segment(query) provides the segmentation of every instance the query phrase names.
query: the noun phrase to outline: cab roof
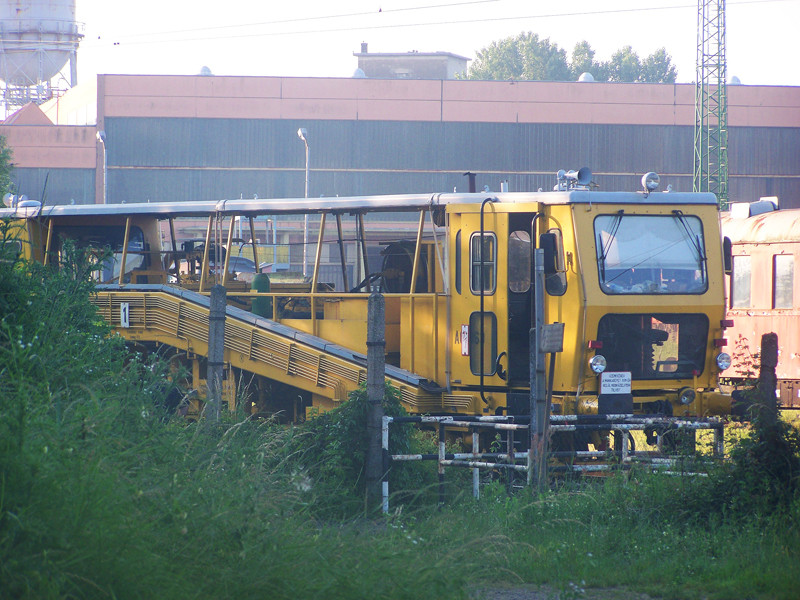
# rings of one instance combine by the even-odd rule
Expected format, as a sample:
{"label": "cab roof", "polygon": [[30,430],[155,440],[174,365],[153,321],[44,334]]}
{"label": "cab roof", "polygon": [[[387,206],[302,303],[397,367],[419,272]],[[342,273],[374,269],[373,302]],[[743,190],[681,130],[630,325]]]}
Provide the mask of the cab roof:
{"label": "cab roof", "polygon": [[458,204],[480,205],[486,199],[503,204],[540,203],[550,205],[577,204],[684,205],[717,205],[716,197],[710,193],[654,192],[646,196],[641,192],[613,192],[578,190],[545,192],[448,193],[307,198],[297,198],[203,201],[40,206],[28,200],[23,207],[0,209],[0,218],[30,218],[41,217],[126,215],[162,218],[237,214],[253,216],[258,215],[319,213],[352,213],[416,211]]}

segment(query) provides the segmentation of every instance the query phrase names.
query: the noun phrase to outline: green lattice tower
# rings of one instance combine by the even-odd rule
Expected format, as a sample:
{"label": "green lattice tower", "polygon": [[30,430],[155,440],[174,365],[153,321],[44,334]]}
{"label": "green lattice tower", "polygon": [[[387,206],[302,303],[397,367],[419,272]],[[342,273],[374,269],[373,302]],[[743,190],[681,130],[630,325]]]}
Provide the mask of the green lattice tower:
{"label": "green lattice tower", "polygon": [[695,104],[694,153],[694,171],[693,190],[714,192],[722,209],[728,208],[727,110],[725,35],[725,0],[698,0],[697,59],[697,70]]}

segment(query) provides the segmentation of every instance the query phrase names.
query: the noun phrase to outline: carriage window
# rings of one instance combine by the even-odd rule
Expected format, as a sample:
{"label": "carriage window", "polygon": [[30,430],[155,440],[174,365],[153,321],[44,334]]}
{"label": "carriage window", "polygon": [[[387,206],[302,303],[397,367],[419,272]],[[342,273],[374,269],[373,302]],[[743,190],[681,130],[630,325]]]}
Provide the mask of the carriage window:
{"label": "carriage window", "polygon": [[473,293],[477,294],[481,293],[481,288],[484,293],[493,293],[496,286],[496,237],[494,233],[483,233],[482,242],[480,233],[474,233],[470,241],[470,259],[471,263],[470,282],[470,288]]}
{"label": "carriage window", "polygon": [[793,307],[793,295],[794,255],[775,255],[773,258],[773,308],[778,309],[789,309]]}
{"label": "carriage window", "polygon": [[733,256],[733,268],[731,298],[731,308],[747,308],[751,307],[751,256]]}
{"label": "carriage window", "polygon": [[526,293],[530,287],[531,281],[531,249],[530,234],[526,231],[513,231],[509,237],[508,248],[508,268],[509,290],[516,293]]}
{"label": "carriage window", "polygon": [[455,267],[454,271],[455,289],[458,294],[461,294],[461,274],[462,270],[461,263],[461,232],[460,230],[456,233],[455,242]]}

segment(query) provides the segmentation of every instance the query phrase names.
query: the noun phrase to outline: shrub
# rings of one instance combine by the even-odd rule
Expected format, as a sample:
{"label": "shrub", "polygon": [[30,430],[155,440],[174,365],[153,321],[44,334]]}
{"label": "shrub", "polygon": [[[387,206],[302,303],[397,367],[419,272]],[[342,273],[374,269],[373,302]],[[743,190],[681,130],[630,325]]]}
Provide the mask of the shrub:
{"label": "shrub", "polygon": [[[369,443],[367,427],[368,399],[366,386],[362,385],[348,397],[348,401],[330,411],[315,415],[295,429],[291,450],[293,454],[291,464],[296,476],[302,478],[309,488],[313,488],[317,506],[324,511],[343,516],[355,514],[362,510],[366,491],[366,456]],[[409,425],[402,424],[393,426],[390,438],[390,453],[397,454],[411,453],[413,428]],[[407,414],[400,402],[399,391],[387,382],[384,393],[383,410],[385,415],[397,417]],[[404,490],[415,485],[413,481],[415,469],[401,464],[392,466],[391,476],[394,486]]]}

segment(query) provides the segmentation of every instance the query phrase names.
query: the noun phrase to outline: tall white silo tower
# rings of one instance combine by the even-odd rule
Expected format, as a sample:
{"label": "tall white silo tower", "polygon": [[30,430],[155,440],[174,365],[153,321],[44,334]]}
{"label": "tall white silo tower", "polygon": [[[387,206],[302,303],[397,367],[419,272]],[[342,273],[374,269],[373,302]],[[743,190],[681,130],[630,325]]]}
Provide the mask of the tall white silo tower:
{"label": "tall white silo tower", "polygon": [[[83,25],[76,22],[75,0],[1,0],[0,5],[0,79],[2,83],[2,98],[6,116],[28,102],[40,104],[77,83],[77,68],[76,53],[79,42],[83,36]],[[63,71],[68,62],[70,67],[67,73]]]}

